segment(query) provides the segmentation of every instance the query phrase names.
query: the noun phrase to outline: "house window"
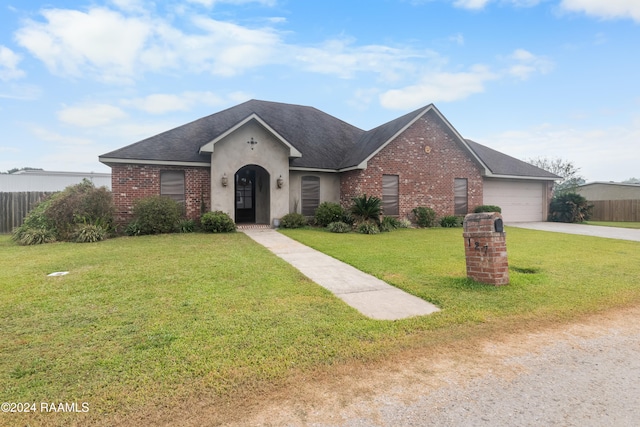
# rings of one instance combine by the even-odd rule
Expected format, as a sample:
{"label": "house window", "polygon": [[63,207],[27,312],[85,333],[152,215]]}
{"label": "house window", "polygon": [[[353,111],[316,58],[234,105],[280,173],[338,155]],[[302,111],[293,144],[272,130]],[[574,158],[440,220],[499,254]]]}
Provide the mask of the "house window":
{"label": "house window", "polygon": [[398,175],[383,175],[382,201],[383,211],[384,215],[399,215],[399,179]]}
{"label": "house window", "polygon": [[302,176],[301,192],[302,210],[302,214],[306,216],[313,216],[320,202],[320,178],[313,176]]}
{"label": "house window", "polygon": [[163,196],[168,197],[180,203],[185,203],[185,176],[184,171],[160,171],[160,195]]}
{"label": "house window", "polygon": [[457,215],[464,215],[468,213],[468,180],[465,178],[456,178],[454,181],[454,213]]}

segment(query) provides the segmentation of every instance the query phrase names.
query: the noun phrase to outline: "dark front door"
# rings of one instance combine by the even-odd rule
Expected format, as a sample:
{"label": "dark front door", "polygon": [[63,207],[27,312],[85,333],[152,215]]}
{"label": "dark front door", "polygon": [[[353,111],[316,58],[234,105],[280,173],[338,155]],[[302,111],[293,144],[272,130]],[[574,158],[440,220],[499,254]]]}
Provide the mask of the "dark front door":
{"label": "dark front door", "polygon": [[236,223],[255,223],[256,219],[255,200],[255,187],[256,175],[255,170],[244,167],[235,174],[235,193],[236,197],[235,206],[235,215]]}

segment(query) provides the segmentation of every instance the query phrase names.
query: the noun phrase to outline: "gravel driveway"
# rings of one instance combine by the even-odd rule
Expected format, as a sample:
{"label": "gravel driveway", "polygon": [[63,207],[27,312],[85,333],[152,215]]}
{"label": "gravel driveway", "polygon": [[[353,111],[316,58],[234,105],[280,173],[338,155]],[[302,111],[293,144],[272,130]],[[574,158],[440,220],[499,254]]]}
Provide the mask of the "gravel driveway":
{"label": "gravel driveway", "polygon": [[366,404],[376,407],[375,416],[349,416],[337,423],[312,423],[316,426],[502,426],[640,426],[640,338],[639,334],[625,335],[613,330],[609,335],[590,339],[569,339],[546,348],[541,352],[506,359],[503,363],[522,369],[521,373],[512,377],[506,377],[499,372],[478,378],[463,386],[449,386],[421,396],[409,403],[382,394]]}
{"label": "gravel driveway", "polygon": [[411,356],[374,369],[364,368],[358,372],[342,372],[332,380],[310,383],[289,392],[283,391],[280,400],[268,402],[259,410],[236,425],[275,426],[352,426],[636,426],[640,425],[640,306],[623,310],[596,315],[580,323],[533,332],[515,333],[465,349],[452,348],[439,355]]}

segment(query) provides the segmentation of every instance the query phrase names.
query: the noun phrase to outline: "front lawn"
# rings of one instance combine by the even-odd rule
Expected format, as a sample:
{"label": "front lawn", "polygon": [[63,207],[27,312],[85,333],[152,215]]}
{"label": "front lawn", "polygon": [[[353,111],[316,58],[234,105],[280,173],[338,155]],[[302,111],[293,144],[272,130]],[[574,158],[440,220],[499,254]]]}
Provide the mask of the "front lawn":
{"label": "front lawn", "polygon": [[587,221],[582,224],[591,225],[603,226],[614,227],[627,228],[636,229],[640,229],[640,222],[624,222],[604,221]]}
{"label": "front lawn", "polygon": [[[207,400],[213,409],[228,414],[234,403],[273,389],[300,374],[330,370],[332,366],[380,360],[407,349],[448,345],[486,332],[486,324],[495,329],[509,329],[536,322],[564,321],[588,312],[640,302],[640,243],[508,228],[507,241],[511,270],[511,285],[497,288],[472,283],[465,276],[462,229],[400,230],[379,235],[333,234],[318,230],[287,230],[286,234],[386,280],[392,284],[439,305],[444,310],[434,315],[392,322],[367,319],[241,233],[225,235],[183,234],[114,239],[93,244],[60,243],[26,247],[15,246],[7,236],[0,236],[0,394],[6,402],[88,402],[90,412],[77,414],[0,414],[0,424],[56,425],[105,423],[137,414],[180,407],[181,402]],[[46,277],[54,271],[70,271],[65,277]]]}

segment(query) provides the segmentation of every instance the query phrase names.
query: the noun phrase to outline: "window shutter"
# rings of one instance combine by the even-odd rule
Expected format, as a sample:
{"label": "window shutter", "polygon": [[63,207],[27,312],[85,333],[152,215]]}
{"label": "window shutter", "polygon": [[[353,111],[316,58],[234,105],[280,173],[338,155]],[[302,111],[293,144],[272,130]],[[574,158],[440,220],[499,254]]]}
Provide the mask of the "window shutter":
{"label": "window shutter", "polygon": [[383,175],[383,186],[382,193],[383,211],[384,215],[399,215],[399,179],[398,175]]}
{"label": "window shutter", "polygon": [[303,176],[302,179],[301,190],[302,210],[302,214],[306,216],[313,216],[320,202],[320,181],[319,177],[311,176]]}
{"label": "window shutter", "polygon": [[160,176],[160,192],[161,196],[169,197],[180,203],[185,203],[185,178],[184,171],[161,171]]}
{"label": "window shutter", "polygon": [[468,213],[468,182],[466,178],[456,178],[454,181],[454,213],[457,215],[464,215]]}

